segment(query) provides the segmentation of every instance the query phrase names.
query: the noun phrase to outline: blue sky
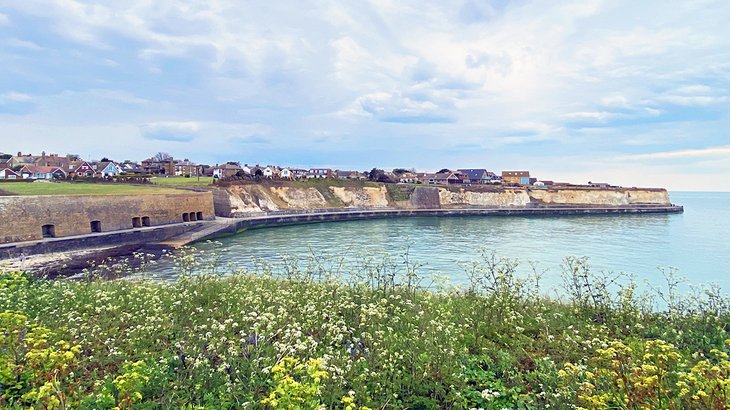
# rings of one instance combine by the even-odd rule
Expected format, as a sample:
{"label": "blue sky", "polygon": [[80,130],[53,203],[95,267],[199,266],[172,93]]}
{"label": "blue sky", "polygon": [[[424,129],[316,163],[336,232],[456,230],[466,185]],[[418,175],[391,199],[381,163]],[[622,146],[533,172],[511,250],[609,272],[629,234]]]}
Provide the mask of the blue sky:
{"label": "blue sky", "polygon": [[330,0],[258,2],[222,0],[91,2],[75,0],[0,0],[0,151],[76,153],[88,158],[143,159],[161,150],[199,162],[237,162],[360,169],[402,167],[435,170],[445,167],[484,167],[491,170],[528,169],[538,178],[577,182],[604,181],[630,186],[662,186],[678,190],[730,190],[730,3],[725,1],[580,1],[480,0],[439,1],[381,0],[349,2]]}

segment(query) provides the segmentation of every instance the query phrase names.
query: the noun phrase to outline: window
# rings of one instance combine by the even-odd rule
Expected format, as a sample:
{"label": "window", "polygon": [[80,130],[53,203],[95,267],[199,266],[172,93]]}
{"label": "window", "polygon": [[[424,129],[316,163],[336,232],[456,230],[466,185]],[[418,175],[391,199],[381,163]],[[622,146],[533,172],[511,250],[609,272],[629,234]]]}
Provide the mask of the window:
{"label": "window", "polygon": [[90,224],[91,231],[92,233],[97,232],[101,232],[102,230],[100,221],[91,221]]}
{"label": "window", "polygon": [[43,238],[52,238],[56,236],[55,231],[55,225],[49,224],[47,225],[43,225],[42,228],[42,234]]}
{"label": "window", "polygon": [[152,226],[151,225],[150,217],[146,216],[145,216],[143,217],[142,218],[142,225],[146,227]]}
{"label": "window", "polygon": [[142,226],[141,220],[142,219],[138,217],[134,217],[133,216],[132,221],[133,228],[138,228]]}

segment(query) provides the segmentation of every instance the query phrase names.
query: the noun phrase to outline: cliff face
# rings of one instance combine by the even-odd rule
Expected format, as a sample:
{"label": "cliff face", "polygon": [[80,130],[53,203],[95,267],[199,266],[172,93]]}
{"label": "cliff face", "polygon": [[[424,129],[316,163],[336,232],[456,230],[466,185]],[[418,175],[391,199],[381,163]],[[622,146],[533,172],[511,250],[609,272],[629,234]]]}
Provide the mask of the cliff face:
{"label": "cliff face", "polygon": [[370,208],[374,208],[389,207],[388,192],[385,186],[380,186],[378,187],[364,187],[360,188],[344,187],[329,187],[329,190],[347,207]]}
{"label": "cliff face", "polygon": [[401,197],[394,198],[385,185],[357,187],[326,186],[308,187],[282,186],[268,187],[261,185],[242,185],[215,189],[214,195],[217,216],[238,216],[258,212],[284,210],[303,210],[333,208],[383,208],[388,207],[410,209],[431,209],[473,207],[513,207],[562,205],[569,206],[590,206],[671,205],[667,191],[662,189],[608,189],[586,188],[533,189],[525,188],[484,189],[419,186],[409,190],[405,198]]}
{"label": "cliff face", "polygon": [[657,205],[670,205],[669,197],[666,190],[613,189],[539,189],[530,191],[530,197],[543,204],[550,205],[597,205],[620,206],[644,204]]}

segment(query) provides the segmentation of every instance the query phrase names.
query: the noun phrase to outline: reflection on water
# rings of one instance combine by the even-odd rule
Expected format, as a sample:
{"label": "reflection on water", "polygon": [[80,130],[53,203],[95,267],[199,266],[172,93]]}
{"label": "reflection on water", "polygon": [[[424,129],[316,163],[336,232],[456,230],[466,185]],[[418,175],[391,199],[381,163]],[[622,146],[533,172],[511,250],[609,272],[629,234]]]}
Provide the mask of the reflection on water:
{"label": "reflection on water", "polygon": [[[264,260],[276,267],[283,264],[284,256],[304,260],[314,255],[334,265],[356,263],[364,257],[400,259],[407,249],[409,258],[422,264],[421,271],[425,273],[440,273],[449,277],[453,283],[463,283],[465,278],[462,266],[478,258],[481,250],[495,251],[498,255],[521,260],[521,270],[529,270],[528,261],[536,261],[541,269],[548,269],[544,282],[554,285],[560,282],[560,265],[565,256],[587,256],[594,270],[604,270],[631,274],[641,283],[660,284],[663,277],[658,267],[674,266],[693,283],[717,283],[724,289],[730,289],[730,242],[726,238],[730,225],[730,193],[676,193],[671,195],[673,202],[685,206],[685,214],[655,215],[524,217],[409,218],[326,223],[251,230],[235,236],[222,239],[221,262],[252,269],[256,260]],[[174,275],[171,264],[162,262],[154,268],[155,274]],[[202,243],[195,246],[205,251],[213,245]]]}

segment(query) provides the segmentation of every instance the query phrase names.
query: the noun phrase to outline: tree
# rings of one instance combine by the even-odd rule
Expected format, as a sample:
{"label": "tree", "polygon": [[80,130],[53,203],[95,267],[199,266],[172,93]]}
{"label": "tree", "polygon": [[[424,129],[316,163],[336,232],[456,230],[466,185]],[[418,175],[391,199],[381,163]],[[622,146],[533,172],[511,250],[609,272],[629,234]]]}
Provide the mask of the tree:
{"label": "tree", "polygon": [[259,167],[257,170],[256,168],[255,175],[257,177],[261,177],[263,176],[263,172]]}
{"label": "tree", "polygon": [[159,152],[151,158],[157,162],[165,162],[173,159],[172,155],[168,153],[163,152]]}
{"label": "tree", "polygon": [[103,157],[100,161],[101,162],[111,162],[107,157]]}
{"label": "tree", "polygon": [[383,176],[385,176],[385,171],[381,169],[373,168],[368,174],[368,180],[373,181],[377,181]]}
{"label": "tree", "polygon": [[440,170],[436,173],[445,173],[452,172],[448,169],[445,168]]}
{"label": "tree", "polygon": [[406,173],[409,172],[407,169],[401,168],[396,168],[391,172],[396,175],[401,175]]}
{"label": "tree", "polygon": [[70,161],[76,161],[80,160],[80,155],[78,154],[66,154],[66,158]]}

